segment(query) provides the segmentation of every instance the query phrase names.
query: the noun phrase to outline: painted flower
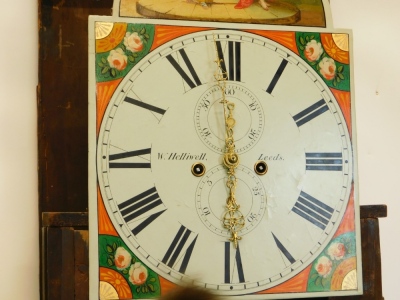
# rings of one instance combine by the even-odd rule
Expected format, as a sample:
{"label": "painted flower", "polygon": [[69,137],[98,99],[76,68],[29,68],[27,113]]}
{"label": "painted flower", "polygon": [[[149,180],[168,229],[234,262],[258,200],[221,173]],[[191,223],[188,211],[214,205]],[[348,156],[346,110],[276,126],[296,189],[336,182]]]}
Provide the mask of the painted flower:
{"label": "painted flower", "polygon": [[320,72],[322,76],[328,80],[331,80],[335,78],[336,70],[336,66],[335,62],[332,58],[324,57],[319,64]]}
{"label": "painted flower", "polygon": [[117,48],[116,50],[111,50],[109,55],[107,59],[111,68],[114,68],[120,71],[125,69],[125,68],[127,65],[127,57],[121,48]]}
{"label": "painted flower", "polygon": [[311,41],[307,43],[306,48],[305,46],[304,54],[308,61],[313,62],[318,60],[323,53],[324,52],[322,47],[320,43],[315,40],[311,40]]}
{"label": "painted flower", "polygon": [[132,257],[130,253],[124,248],[122,247],[118,247],[116,250],[114,258],[114,262],[116,267],[118,270],[122,270],[127,268],[131,265]]}
{"label": "painted flower", "polygon": [[128,32],[127,32],[124,38],[124,45],[126,46],[127,50],[129,50],[133,52],[137,52],[142,50],[143,48],[143,43],[140,37],[137,32],[132,32],[134,33]]}
{"label": "painted flower", "polygon": [[315,268],[319,275],[325,278],[326,277],[329,275],[332,269],[332,261],[328,258],[329,257],[323,256],[319,258],[316,266],[315,267]]}
{"label": "painted flower", "polygon": [[146,282],[148,276],[148,272],[146,268],[139,262],[138,262],[134,264],[133,264],[130,269],[129,272],[129,280],[132,284],[136,285],[140,285]]}
{"label": "painted flower", "polygon": [[328,249],[328,254],[332,260],[339,260],[343,258],[346,253],[346,248],[344,244],[342,243],[333,243]]}

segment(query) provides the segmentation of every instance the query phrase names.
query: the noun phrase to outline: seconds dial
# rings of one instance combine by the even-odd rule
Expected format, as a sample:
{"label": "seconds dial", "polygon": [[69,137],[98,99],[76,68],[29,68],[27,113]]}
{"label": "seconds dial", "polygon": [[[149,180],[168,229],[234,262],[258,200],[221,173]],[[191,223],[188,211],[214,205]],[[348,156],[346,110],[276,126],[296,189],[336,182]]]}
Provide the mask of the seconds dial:
{"label": "seconds dial", "polygon": [[[228,237],[231,234],[221,226],[221,220],[225,209],[225,205],[220,196],[227,192],[226,181],[226,171],[223,166],[217,166],[209,171],[201,178],[196,191],[196,206],[199,217],[205,226],[214,233],[219,235]],[[238,187],[236,191],[236,195],[240,202],[241,210],[245,218],[245,225],[238,234],[243,235],[253,230],[263,218],[267,220],[266,211],[266,196],[263,184],[257,175],[251,170],[239,164],[236,170],[238,181]]]}
{"label": "seconds dial", "polygon": [[[252,148],[259,140],[262,134],[264,126],[264,113],[259,101],[255,94],[239,83],[229,82],[226,85],[225,96],[228,101],[235,103],[235,117],[238,121],[239,125],[235,127],[235,147],[237,153],[245,152]],[[197,132],[198,135],[205,145],[215,152],[220,153],[224,152],[225,142],[225,132],[223,120],[223,110],[220,102],[222,98],[221,91],[217,86],[213,86],[206,91],[199,99],[196,106],[194,119]]]}

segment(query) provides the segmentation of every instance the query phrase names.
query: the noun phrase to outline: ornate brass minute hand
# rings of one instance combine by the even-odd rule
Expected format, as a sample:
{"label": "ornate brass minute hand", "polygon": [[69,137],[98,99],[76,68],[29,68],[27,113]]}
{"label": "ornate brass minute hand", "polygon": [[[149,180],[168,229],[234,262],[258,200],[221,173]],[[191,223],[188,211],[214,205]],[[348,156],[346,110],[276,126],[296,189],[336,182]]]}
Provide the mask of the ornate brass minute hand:
{"label": "ornate brass minute hand", "polygon": [[216,40],[214,35],[214,42],[217,60],[216,58],[217,69],[214,75],[222,94],[222,98],[221,102],[223,106],[224,113],[225,133],[225,152],[223,157],[223,161],[227,171],[227,180],[226,184],[229,190],[229,194],[226,203],[226,210],[222,218],[223,226],[230,231],[231,237],[229,240],[233,242],[236,249],[238,245],[238,241],[243,238],[238,235],[238,231],[243,228],[245,224],[245,220],[243,215],[240,211],[240,205],[237,204],[235,194],[237,183],[237,179],[235,174],[235,170],[239,164],[239,155],[235,152],[234,128],[236,121],[233,116],[233,112],[235,107],[234,103],[227,100],[225,94],[227,77],[227,73],[222,69],[221,65],[222,59],[219,58],[218,53]]}

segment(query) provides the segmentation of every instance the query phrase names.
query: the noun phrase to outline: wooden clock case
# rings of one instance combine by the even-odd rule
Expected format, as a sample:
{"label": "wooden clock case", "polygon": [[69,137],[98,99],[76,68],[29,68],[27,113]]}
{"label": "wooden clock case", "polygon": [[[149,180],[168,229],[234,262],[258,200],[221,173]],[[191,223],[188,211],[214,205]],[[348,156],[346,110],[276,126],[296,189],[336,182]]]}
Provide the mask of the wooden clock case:
{"label": "wooden clock case", "polygon": [[[112,0],[39,0],[38,8],[39,20],[39,82],[37,94],[38,107],[39,187],[40,230],[41,248],[41,299],[49,300],[54,299],[88,299],[88,215],[87,128],[88,114],[87,97],[88,93],[87,78],[88,71],[87,54],[88,37],[87,24],[89,15],[111,15]],[[382,299],[380,247],[379,240],[379,218],[387,215],[386,206],[382,205],[361,206],[361,219],[364,295],[352,297],[336,297],[331,299]]]}

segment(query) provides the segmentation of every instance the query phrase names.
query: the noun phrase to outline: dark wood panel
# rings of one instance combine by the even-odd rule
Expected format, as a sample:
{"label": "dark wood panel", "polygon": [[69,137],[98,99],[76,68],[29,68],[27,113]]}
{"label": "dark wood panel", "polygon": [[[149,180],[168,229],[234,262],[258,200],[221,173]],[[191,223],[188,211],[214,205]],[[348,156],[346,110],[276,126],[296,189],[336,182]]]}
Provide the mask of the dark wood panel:
{"label": "dark wood panel", "polygon": [[74,260],[75,273],[74,280],[75,300],[84,300],[89,299],[89,268],[88,264],[89,258],[88,248],[89,234],[88,230],[77,230],[74,232],[75,236],[75,262]]}
{"label": "dark wood panel", "polygon": [[361,219],[372,218],[382,218],[387,217],[387,206],[385,205],[363,205],[361,206],[360,207],[360,217]]}
{"label": "dark wood panel", "polygon": [[364,295],[365,299],[370,299],[383,300],[382,291],[381,258],[380,241],[379,230],[379,222],[377,218],[370,217],[361,220],[362,247],[363,255],[362,259],[363,269]]}
{"label": "dark wood panel", "polygon": [[[41,299],[52,300],[66,299],[71,300],[87,300],[89,296],[88,273],[89,264],[88,247],[89,232],[87,228],[88,220],[88,214],[85,212],[67,213],[56,213],[52,212],[42,214],[43,219],[41,224],[45,224],[42,230],[44,243],[42,251],[45,255],[43,260],[44,262],[42,269],[43,281],[42,294],[46,296]],[[383,300],[382,291],[381,260],[379,229],[379,217],[385,217],[387,210],[386,205],[373,205],[369,206],[360,206],[363,274],[364,295],[360,296],[337,297],[327,298],[312,298],[312,300]],[[71,290],[75,296],[71,296]]]}
{"label": "dark wood panel", "polygon": [[112,0],[39,0],[39,75],[38,98],[39,186],[40,211],[86,211],[88,206],[87,182],[87,154],[88,88],[87,84],[88,72],[88,15],[111,15]]}
{"label": "dark wood panel", "polygon": [[88,227],[88,212],[62,212],[64,213],[56,212],[42,212],[42,226],[47,227]]}
{"label": "dark wood panel", "polygon": [[74,278],[74,232],[73,228],[63,227],[58,228],[45,228],[43,232],[47,247],[46,247],[43,273],[46,279],[45,281],[45,289],[42,294],[42,299],[49,299],[69,300],[74,299],[74,287],[71,278]]}

